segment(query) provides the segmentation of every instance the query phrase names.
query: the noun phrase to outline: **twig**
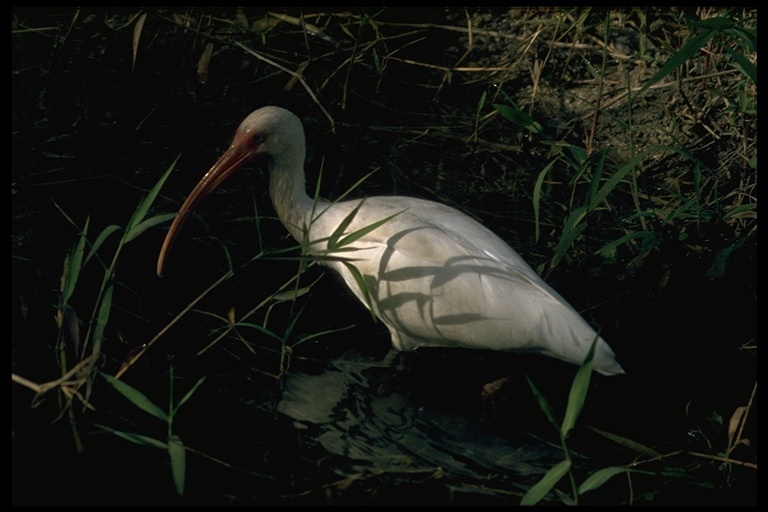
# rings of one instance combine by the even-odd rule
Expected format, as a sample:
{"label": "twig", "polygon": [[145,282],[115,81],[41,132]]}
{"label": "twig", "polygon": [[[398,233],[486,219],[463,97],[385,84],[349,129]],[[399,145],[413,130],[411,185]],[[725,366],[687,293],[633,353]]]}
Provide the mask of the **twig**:
{"label": "twig", "polygon": [[337,43],[332,37],[326,34],[323,30],[316,26],[307,22],[303,18],[297,18],[284,14],[269,11],[267,15],[281,21],[303,28],[309,34],[317,37],[331,44],[336,45]]}
{"label": "twig", "polygon": [[753,463],[730,458],[726,457],[718,456],[695,452],[688,452],[688,454],[694,456],[723,462],[735,464],[739,465],[753,469],[757,469],[757,464]]}
{"label": "twig", "polygon": [[41,395],[52,389],[60,386],[65,383],[67,383],[70,379],[84,368],[92,364],[97,354],[92,354],[92,355],[82,360],[66,373],[56,380],[47,382],[42,384],[38,384],[23,377],[15,373],[12,373],[12,381],[24,386],[34,391],[39,395]]}
{"label": "twig", "polygon": [[[242,322],[254,314],[266,304],[270,301],[279,293],[286,289],[292,282],[297,281],[300,275],[294,275],[280,287],[248,312],[242,316],[238,322]],[[213,346],[220,340],[230,333],[234,329],[237,322],[233,322],[218,336],[205,347],[198,352],[197,355],[201,355]]]}
{"label": "twig", "polygon": [[335,134],[335,121],[328,111],[323,106],[315,94],[301,75],[254,51],[238,41],[231,43],[237,47],[256,58],[287,73],[299,81],[330,122],[331,126],[331,131]]}
{"label": "twig", "polygon": [[[726,70],[696,77],[690,77],[681,79],[679,82],[677,80],[655,84],[649,87],[646,92],[659,89],[679,86],[679,84],[691,82],[697,80],[702,80],[740,72],[736,69],[731,70]],[[632,87],[625,90],[612,99],[603,102],[602,109],[604,110],[612,106],[616,103],[624,99],[629,95],[642,89],[642,85],[638,86]],[[591,110],[586,113],[581,115],[579,119],[584,120],[593,115],[593,111]],[[633,100],[638,98],[634,97]]]}
{"label": "twig", "polygon": [[144,345],[123,364],[114,377],[118,379],[161,337],[201,300],[211,291],[224,281],[234,275],[233,271],[229,270],[190,303],[180,312],[162,329],[147,343]]}

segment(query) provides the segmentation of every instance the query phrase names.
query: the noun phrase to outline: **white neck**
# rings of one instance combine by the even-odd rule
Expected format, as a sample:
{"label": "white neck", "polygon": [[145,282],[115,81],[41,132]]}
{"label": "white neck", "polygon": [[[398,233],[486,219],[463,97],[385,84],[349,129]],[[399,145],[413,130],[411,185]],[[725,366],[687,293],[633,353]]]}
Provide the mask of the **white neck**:
{"label": "white neck", "polygon": [[314,201],[306,192],[305,176],[303,167],[305,158],[305,148],[294,148],[294,151],[282,153],[277,158],[272,157],[269,167],[270,171],[270,197],[277,215],[290,234],[298,241],[302,241],[310,225]]}

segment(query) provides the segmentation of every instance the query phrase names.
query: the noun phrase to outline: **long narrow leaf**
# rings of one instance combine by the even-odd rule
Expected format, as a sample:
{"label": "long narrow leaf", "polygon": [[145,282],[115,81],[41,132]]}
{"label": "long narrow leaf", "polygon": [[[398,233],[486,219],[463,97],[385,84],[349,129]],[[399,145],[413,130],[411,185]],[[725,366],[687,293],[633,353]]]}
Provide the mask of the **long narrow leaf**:
{"label": "long narrow leaf", "polygon": [[637,231],[625,235],[616,240],[612,241],[595,251],[594,255],[608,256],[614,254],[619,246],[633,239],[640,238],[645,238],[654,236],[652,232]]}
{"label": "long narrow leaf", "polygon": [[244,327],[256,330],[273,338],[277,340],[282,342],[284,338],[272,331],[260,325],[252,323],[242,322],[238,322],[232,325],[238,328]]}
{"label": "long narrow leaf", "polygon": [[341,201],[348,195],[355,190],[365,181],[371,176],[377,172],[378,172],[379,168],[375,168],[375,169],[368,173],[363,176],[354,183],[348,189],[335,199],[334,203],[337,203]]}
{"label": "long narrow leaf", "polygon": [[479,117],[482,110],[485,104],[486,99],[487,95],[487,91],[485,89],[482,93],[477,105],[476,116]]}
{"label": "long narrow leaf", "polygon": [[191,397],[194,393],[202,384],[206,380],[206,376],[201,377],[195,384],[184,396],[178,403],[175,408],[174,413],[180,409]]}
{"label": "long narrow leaf", "polygon": [[[363,176],[358,180],[344,192],[334,200],[333,205],[343,200],[348,195],[356,189],[366,180],[380,169],[377,166],[377,168]],[[315,204],[321,199],[319,194],[322,175],[322,165],[321,167],[320,174],[317,181],[314,197]],[[332,204],[313,218],[315,220],[321,216],[332,206]],[[314,205],[313,207],[313,216],[314,214]]]}
{"label": "long narrow leaf", "polygon": [[98,251],[103,244],[111,234],[117,231],[121,231],[121,227],[113,224],[106,227],[100,233],[95,241],[92,245],[85,260],[84,264],[88,262]]}
{"label": "long narrow leaf", "polygon": [[377,75],[381,76],[382,74],[382,68],[378,54],[375,48],[373,48],[372,56],[373,56],[374,65]]}
{"label": "long narrow leaf", "polygon": [[513,104],[512,106],[500,104],[491,104],[504,118],[520,128],[524,128],[530,131],[530,132],[538,134],[542,131],[542,126],[526,113]]}
{"label": "long narrow leaf", "polygon": [[727,219],[731,217],[746,211],[757,210],[757,203],[745,203],[740,205],[733,208],[723,215],[723,219]]}
{"label": "long narrow leaf", "polygon": [[348,330],[354,327],[354,324],[344,327],[315,332],[309,335],[303,337],[294,343],[293,344],[293,348],[305,342],[310,340],[314,340],[324,335],[333,334],[347,330]]}
{"label": "long narrow leaf", "polygon": [[584,362],[580,367],[575,376],[571,387],[567,404],[566,410],[561,428],[560,433],[562,439],[567,439],[570,433],[575,426],[577,420],[583,408],[589,388],[592,372],[592,361],[598,338],[596,334]]}
{"label": "long narrow leaf", "polygon": [[63,303],[66,304],[74,292],[83,263],[83,256],[86,243],[90,217],[88,217],[84,227],[81,232],[80,237],[69,258],[68,266],[62,291],[63,293]]}
{"label": "long narrow leaf", "polygon": [[77,229],[80,230],[79,226],[55,201],[52,201],[55,207],[70,224]]}
{"label": "long narrow leaf", "polygon": [[600,151],[598,157],[598,162],[593,173],[589,188],[587,194],[587,204],[595,204],[591,201],[596,194],[599,189],[600,183],[602,176],[603,170],[605,166],[605,162],[607,151]]}
{"label": "long narrow leaf", "polygon": [[99,424],[94,424],[98,427],[104,430],[136,444],[144,446],[149,446],[162,449],[167,449],[168,445],[161,441],[150,437],[135,433],[119,431]]}
{"label": "long narrow leaf", "polygon": [[175,435],[171,435],[168,440],[168,450],[173,478],[177,494],[181,496],[184,495],[186,467],[186,451],[183,443],[179,437]]}
{"label": "long narrow leaf", "polygon": [[545,178],[553,166],[558,160],[556,159],[550,162],[539,174],[535,183],[533,193],[533,204],[535,224],[535,242],[538,242],[540,234],[540,213],[541,191],[543,184]]}
{"label": "long narrow leaf", "polygon": [[691,58],[718,32],[713,29],[705,29],[692,38],[659,69],[641,88],[634,97],[638,97],[643,93],[651,86],[664,78]]}
{"label": "long narrow leaf", "polygon": [[757,34],[756,30],[751,29],[735,25],[722,31],[724,33],[741,40],[747,45],[749,51],[753,52],[757,51]]}
{"label": "long narrow leaf", "polygon": [[178,155],[154,186],[140,202],[133,214],[126,227],[126,239],[132,239],[136,237],[131,233],[133,229],[141,223],[154,202],[158,194],[168,177],[175,167],[181,155]]}
{"label": "long narrow leaf", "polygon": [[583,494],[596,489],[600,487],[613,477],[617,475],[634,471],[625,467],[607,467],[599,470],[592,474],[578,487],[577,491],[579,495]]}
{"label": "long narrow leaf", "polygon": [[103,340],[105,328],[108,322],[111,309],[114,286],[113,282],[111,279],[107,284],[103,294],[102,294],[92,338],[93,351],[97,354],[100,350],[101,344]]}
{"label": "long narrow leaf", "polygon": [[178,214],[176,213],[167,213],[165,214],[157,215],[143,221],[138,224],[125,236],[124,243],[127,243],[134,239],[148,229],[172,219]]}
{"label": "long narrow leaf", "polygon": [[306,306],[306,301],[298,311],[293,315],[289,324],[285,331],[283,338],[283,340],[287,340],[290,338],[293,331],[295,327],[302,315]]}
{"label": "long narrow leaf", "polygon": [[557,246],[556,251],[550,267],[555,267],[563,258],[571,246],[579,237],[586,227],[582,220],[586,218],[587,210],[585,206],[580,206],[571,213],[565,222],[561,236]]}
{"label": "long narrow leaf", "polygon": [[398,212],[366,226],[340,239],[337,244],[336,249],[343,247],[350,244],[376,229],[382,225],[388,222],[393,218],[401,214],[404,210]]}
{"label": "long narrow leaf", "polygon": [[[306,287],[302,287],[297,289],[292,289],[279,292],[273,295],[273,299],[276,301],[291,301],[305,295],[311,291],[311,286]],[[313,258],[307,258],[306,261],[313,261]]]}
{"label": "long narrow leaf", "polygon": [[119,379],[116,379],[110,375],[101,373],[102,376],[112,385],[114,389],[126,398],[133,404],[140,409],[163,421],[167,422],[169,418],[166,412],[160,408],[145,395],[133,387]]}
{"label": "long narrow leaf", "polygon": [[132,73],[134,72],[138,51],[139,42],[144,24],[147,17],[147,13],[143,12],[139,17],[134,27],[133,35],[132,50]]}
{"label": "long narrow leaf", "polygon": [[364,303],[371,313],[373,319],[375,320],[375,317],[371,294],[367,284],[363,276],[357,268],[350,263],[344,261],[342,262],[352,275],[363,295]]}
{"label": "long narrow leaf", "polygon": [[344,233],[346,229],[354,219],[365,201],[363,198],[357,205],[339,224],[329,238],[327,244],[328,249],[333,250],[338,246],[338,241]]}
{"label": "long narrow leaf", "polygon": [[722,47],[733,57],[737,64],[738,68],[746,75],[757,85],[757,74],[756,65],[751,62],[743,55],[735,51],[727,46]]}
{"label": "long narrow leaf", "polygon": [[735,23],[733,19],[721,16],[717,17],[712,17],[704,19],[697,19],[686,12],[686,24],[690,27],[697,27],[712,30],[719,30],[717,31],[728,29],[733,27]]}
{"label": "long narrow leaf", "polygon": [[560,430],[560,425],[556,418],[553,410],[550,404],[530,379],[527,375],[525,377],[533,394],[536,399],[538,403],[540,408],[551,423],[552,423],[556,430]]}
{"label": "long narrow leaf", "polygon": [[651,458],[663,458],[662,454],[642,444],[624,437],[589,426],[586,427],[592,431],[620,445],[647,456]]}
{"label": "long narrow leaf", "polygon": [[264,247],[262,234],[261,229],[261,218],[259,214],[257,202],[255,196],[252,196],[252,201],[254,212],[254,221],[256,229],[257,239],[257,244],[258,252],[260,253],[264,252]]}
{"label": "long narrow leaf", "polygon": [[567,473],[570,469],[571,465],[571,461],[567,459],[562,461],[550,469],[539,482],[529,489],[523,497],[520,504],[524,506],[531,506],[536,504],[548,494],[551,490]]}
{"label": "long narrow leaf", "polygon": [[697,162],[696,158],[686,151],[676,147],[659,145],[652,147],[645,151],[637,155],[619,169],[608,179],[600,190],[594,196],[588,207],[589,211],[594,210],[626,176],[631,171],[641,162],[650,155],[656,152],[669,151],[676,152],[686,157],[692,161]]}

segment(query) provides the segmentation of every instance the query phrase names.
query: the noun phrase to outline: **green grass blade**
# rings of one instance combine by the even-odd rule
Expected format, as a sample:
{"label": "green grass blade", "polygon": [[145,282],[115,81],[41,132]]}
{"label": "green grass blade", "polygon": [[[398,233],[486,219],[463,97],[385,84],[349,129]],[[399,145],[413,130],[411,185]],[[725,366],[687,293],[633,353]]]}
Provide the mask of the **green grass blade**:
{"label": "green grass blade", "polygon": [[647,89],[667,76],[695,55],[717,32],[717,30],[705,28],[691,39],[660,68],[641,88],[634,96],[637,97],[644,93]]}
{"label": "green grass blade", "polygon": [[256,330],[281,342],[283,341],[283,337],[268,329],[260,325],[252,323],[242,322],[238,322],[233,325],[239,328],[244,327]]}
{"label": "green grass blade", "polygon": [[742,40],[747,46],[748,51],[755,52],[757,51],[757,34],[756,30],[734,25],[734,26],[723,30],[723,33],[727,34],[735,38]]}
{"label": "green grass blade", "polygon": [[206,380],[206,376],[201,377],[191,389],[185,394],[183,398],[179,401],[174,410],[174,414],[179,409],[189,400],[194,393],[202,384]]}
{"label": "green grass blade", "polygon": [[[219,245],[224,255],[227,265],[229,272],[234,272],[234,268],[230,251],[226,242],[217,237],[212,237]],[[254,257],[251,261],[261,258],[261,252]]]}
{"label": "green grass blade", "polygon": [[524,506],[530,506],[535,505],[545,497],[552,489],[568,472],[571,466],[571,461],[567,459],[562,461],[550,469],[539,482],[538,482],[528,490],[521,500],[520,504]]}
{"label": "green grass blade", "polygon": [[345,232],[354,219],[364,203],[365,199],[362,199],[358,204],[339,224],[332,234],[328,237],[327,244],[328,251],[336,251],[356,241],[384,224],[402,212],[398,212],[357,230],[345,236]]}
{"label": "green grass blade", "polygon": [[323,175],[325,159],[325,156],[322,157],[321,163],[317,180],[315,185],[315,189],[313,197],[314,202],[312,211],[314,215],[316,203],[321,200],[320,192]]}
{"label": "green grass blade", "polygon": [[114,289],[113,281],[111,279],[107,284],[102,295],[92,337],[93,350],[95,353],[99,353],[104,336],[104,332],[109,319],[111,308]]}
{"label": "green grass blade", "polygon": [[342,220],[334,231],[329,237],[327,243],[328,249],[332,250],[337,248],[339,240],[344,233],[346,229],[352,222],[362,206],[365,200],[363,198],[352,211]]}
{"label": "green grass blade", "polygon": [[592,431],[618,444],[636,452],[647,456],[651,458],[663,458],[662,454],[642,444],[622,436],[621,436],[595,428],[596,427],[586,426]]}
{"label": "green grass blade", "polygon": [[594,204],[593,199],[599,189],[603,171],[605,167],[606,151],[601,150],[597,156],[598,157],[598,161],[592,176],[587,194],[587,204]]}
{"label": "green grass blade", "polygon": [[696,163],[697,161],[689,152],[677,147],[660,145],[652,147],[630,159],[627,163],[620,168],[609,178],[608,178],[603,186],[594,196],[588,207],[589,211],[594,210],[598,205],[602,203],[618,184],[622,182],[629,173],[638,165],[650,155],[657,152],[670,151],[678,153]]}
{"label": "green grass blade", "polygon": [[126,227],[126,240],[135,238],[136,235],[131,232],[141,223],[154,202],[158,194],[168,177],[175,167],[181,155],[178,155],[149,192],[140,202],[133,214]]}
{"label": "green grass blade", "polygon": [[380,61],[378,54],[374,48],[372,52],[372,54],[374,62],[375,69],[378,76],[382,76],[382,69]]}
{"label": "green grass blade", "polygon": [[551,263],[553,269],[563,258],[571,246],[586,228],[586,224],[581,222],[586,218],[587,209],[584,205],[574,210],[565,221],[561,237],[556,248],[555,254]]}
{"label": "green grass blade", "polygon": [[733,244],[717,251],[714,256],[712,264],[708,270],[704,274],[707,278],[714,279],[724,277],[728,260],[732,253],[743,245],[747,240],[747,238],[742,238]]}
{"label": "green grass blade", "polygon": [[64,211],[55,201],[52,201],[57,210],[61,213],[64,218],[74,227],[80,231],[80,228],[76,222],[68,215]]}
{"label": "green grass blade", "polygon": [[359,179],[335,200],[334,202],[337,203],[341,201],[348,195],[358,188],[362,183],[379,170],[379,168],[376,168]]}
{"label": "green grass blade", "polygon": [[283,338],[283,340],[288,340],[291,336],[296,326],[304,311],[306,306],[306,301],[296,313],[292,315],[290,322],[285,331]]}
{"label": "green grass blade", "polygon": [[597,340],[597,335],[591,345],[584,362],[580,367],[575,376],[571,387],[563,422],[561,426],[560,433],[562,439],[567,439],[570,433],[573,429],[580,414],[582,412],[588,391],[592,373],[592,361]]}
{"label": "green grass blade", "polygon": [[733,216],[746,211],[757,210],[757,203],[746,203],[735,207],[727,212],[727,213],[723,215],[723,220],[727,219]]}
{"label": "green grass blade", "polygon": [[582,57],[582,62],[586,65],[587,69],[590,74],[595,80],[599,80],[601,79],[601,75],[599,71],[595,68],[589,60],[583,56]]}
{"label": "green grass blade", "polygon": [[718,16],[720,17],[712,17],[704,19],[697,19],[687,15],[686,24],[690,27],[695,27],[718,31],[732,28],[735,23],[733,19],[726,17]]}
{"label": "green grass blade", "polygon": [[259,214],[257,202],[255,196],[252,196],[252,201],[254,212],[254,221],[256,229],[258,253],[264,253],[264,247],[262,234],[261,227],[261,218]]}
{"label": "green grass blade", "polygon": [[352,275],[361,291],[364,299],[364,303],[371,313],[373,319],[376,320],[370,291],[364,277],[356,267],[347,261],[341,261]]}
{"label": "green grass blade", "polygon": [[646,238],[655,236],[654,233],[642,231],[636,231],[625,235],[616,240],[610,242],[599,249],[593,254],[605,257],[608,257],[614,255],[618,247],[636,238]]}
{"label": "green grass blade", "polygon": [[722,46],[733,58],[736,62],[738,68],[748,77],[757,85],[757,74],[756,65],[751,62],[743,55],[735,51],[727,46]]}
{"label": "green grass blade", "polygon": [[175,435],[170,435],[168,441],[168,450],[171,466],[172,474],[177,495],[184,496],[186,465],[186,451],[183,443],[179,437]]}
{"label": "green grass blade", "polygon": [[487,95],[487,91],[483,89],[483,91],[480,98],[478,102],[476,113],[476,117],[480,118],[480,114],[485,104]]}
{"label": "green grass blade", "polygon": [[583,494],[596,489],[600,487],[614,476],[632,471],[631,469],[624,467],[607,467],[599,470],[592,474],[579,486],[577,491],[579,495]]}
{"label": "green grass blade", "polygon": [[103,229],[91,247],[85,260],[84,264],[88,262],[98,251],[103,244],[108,238],[111,234],[117,231],[121,231],[121,227],[113,224],[108,226]]}
{"label": "green grass blade", "polygon": [[533,203],[535,223],[535,242],[538,242],[540,235],[540,213],[541,191],[544,180],[552,167],[559,160],[555,159],[550,162],[539,174],[535,183],[533,193]]}
{"label": "green grass blade", "polygon": [[404,210],[395,213],[360,229],[346,236],[339,240],[335,249],[343,247],[350,244],[376,229],[382,225],[388,222],[393,218],[401,214]]}
{"label": "green grass blade", "polygon": [[65,335],[65,339],[67,343],[73,345],[75,352],[79,353],[80,351],[81,338],[80,331],[80,323],[75,309],[68,304],[63,303],[59,305],[59,309],[62,320],[61,329]]}
{"label": "green grass blade", "polygon": [[527,375],[525,377],[533,394],[536,399],[539,406],[549,421],[552,423],[556,430],[560,430],[560,425],[556,418],[553,410],[550,403],[546,399],[539,391],[538,389],[530,379]]}
{"label": "green grass blade", "polygon": [[585,148],[579,146],[573,145],[566,145],[572,157],[567,160],[570,162],[571,167],[579,171],[584,167],[589,157],[589,156]]}
{"label": "green grass blade", "polygon": [[141,446],[148,446],[163,449],[167,449],[168,445],[161,441],[150,437],[135,433],[119,431],[103,425],[97,424],[94,425],[105,431],[112,433],[117,436]]}
{"label": "green grass blade", "polygon": [[314,340],[322,336],[326,335],[333,334],[347,330],[355,326],[353,325],[355,324],[344,327],[315,332],[301,338],[291,346],[295,347],[307,341]]}
{"label": "green grass blade", "polygon": [[594,210],[598,205],[602,203],[618,184],[622,182],[629,173],[646,158],[647,153],[642,153],[637,155],[619,169],[607,179],[605,184],[594,195],[588,207],[590,211]]}
{"label": "green grass blade", "polygon": [[77,243],[73,249],[69,258],[66,277],[63,288],[63,303],[66,304],[74,292],[83,263],[83,256],[87,239],[87,234],[90,217],[88,217],[84,227],[81,231],[80,237]]}
{"label": "green grass blade", "polygon": [[694,210],[694,214],[687,214],[688,218],[697,216],[698,197],[691,197],[662,219],[662,225],[672,225],[676,219],[682,218],[687,211]]}
{"label": "green grass blade", "polygon": [[541,125],[525,112],[521,110],[514,105],[512,106],[500,104],[491,104],[500,114],[504,118],[519,128],[524,128],[533,133],[540,133],[542,129]]}
{"label": "green grass blade", "polygon": [[169,420],[167,413],[160,408],[145,395],[133,387],[126,383],[107,374],[100,373],[113,387],[119,393],[140,409],[165,422]]}
{"label": "green grass blade", "polygon": [[[303,287],[297,289],[293,289],[287,290],[274,294],[272,298],[277,301],[289,301],[294,300],[300,297],[305,295],[311,291],[312,285]],[[312,257],[308,257],[305,261],[312,261],[315,259]]]}
{"label": "green grass blade", "polygon": [[148,229],[157,225],[173,219],[178,213],[167,213],[165,214],[157,215],[143,221],[134,226],[125,236],[124,243],[127,243],[131,241]]}

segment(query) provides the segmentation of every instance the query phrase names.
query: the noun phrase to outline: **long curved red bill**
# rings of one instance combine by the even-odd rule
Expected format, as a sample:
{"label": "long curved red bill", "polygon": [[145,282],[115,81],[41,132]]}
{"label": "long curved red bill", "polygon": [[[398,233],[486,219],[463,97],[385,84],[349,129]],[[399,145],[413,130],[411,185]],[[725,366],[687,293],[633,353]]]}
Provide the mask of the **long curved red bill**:
{"label": "long curved red bill", "polygon": [[256,152],[254,147],[249,138],[247,133],[238,132],[227,152],[223,154],[197,184],[183,203],[178,214],[174,219],[164,241],[158,257],[156,271],[158,276],[162,277],[175,239],[192,210],[207,196],[244,164],[255,156]]}

